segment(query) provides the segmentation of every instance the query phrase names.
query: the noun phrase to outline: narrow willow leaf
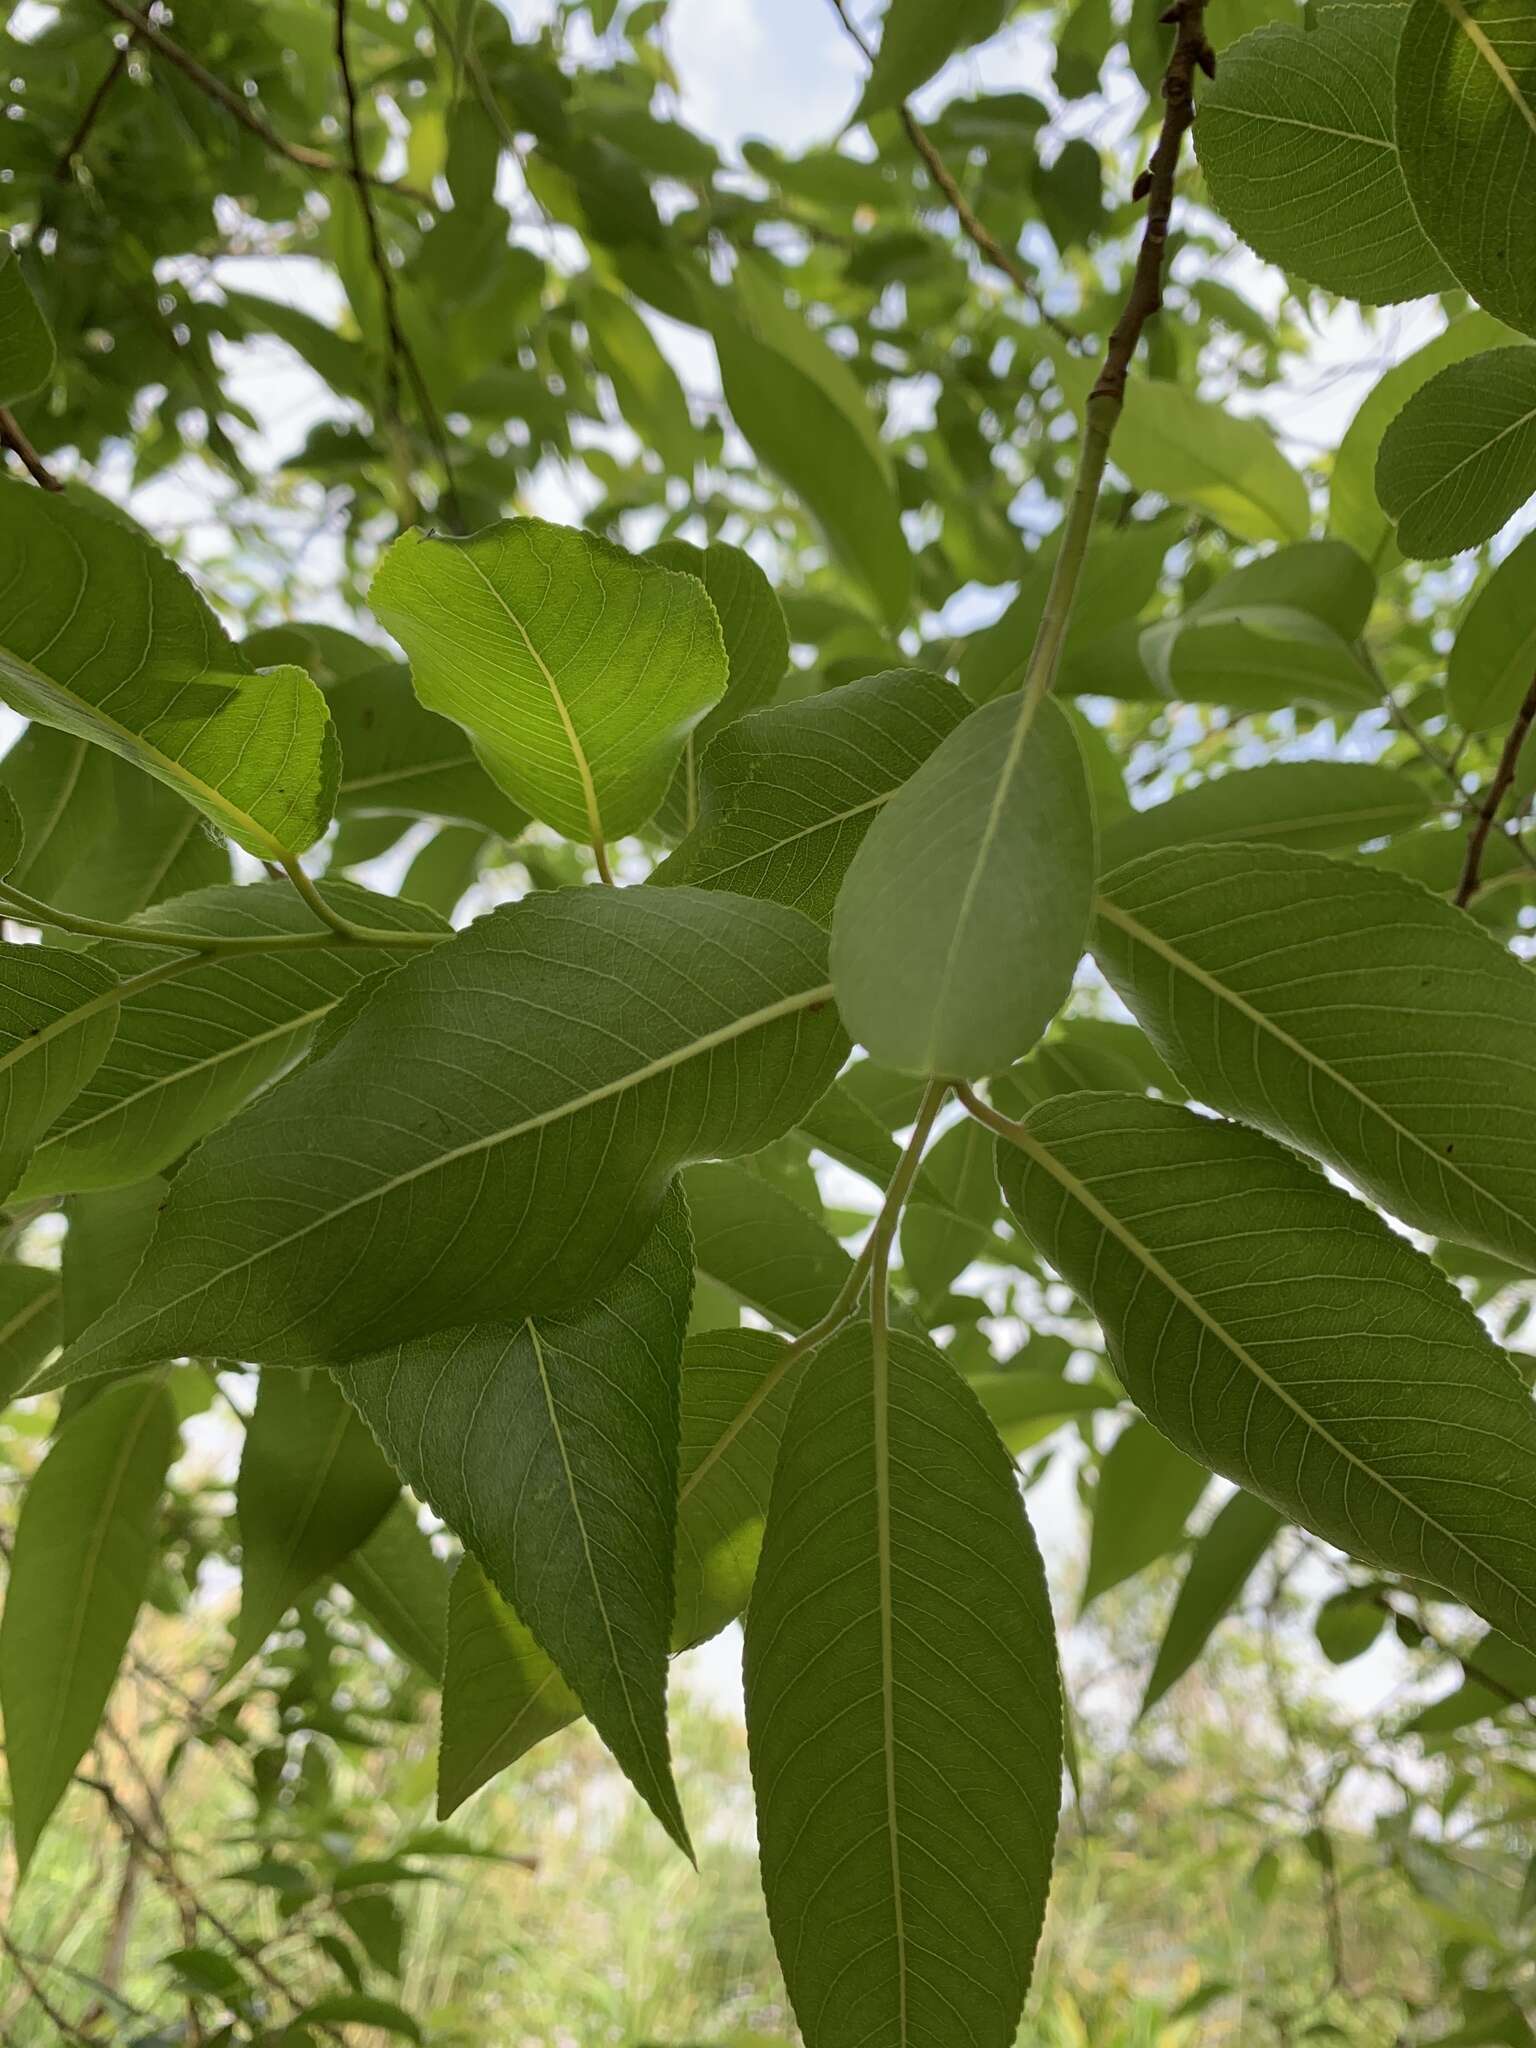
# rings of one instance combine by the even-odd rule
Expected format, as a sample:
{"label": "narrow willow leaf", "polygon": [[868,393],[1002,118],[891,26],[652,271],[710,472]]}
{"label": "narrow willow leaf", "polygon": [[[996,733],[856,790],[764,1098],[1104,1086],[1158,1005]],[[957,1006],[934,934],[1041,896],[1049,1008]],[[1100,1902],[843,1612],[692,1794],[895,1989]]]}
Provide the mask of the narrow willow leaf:
{"label": "narrow willow leaf", "polygon": [[449,1598],[437,1788],[437,1816],[444,1821],[477,1789],[543,1739],[581,1716],[580,1702],[472,1557],[465,1555],[454,1573]]}
{"label": "narrow willow leaf", "polygon": [[1446,289],[1453,281],[1410,204],[1394,137],[1393,80],[1401,22],[1392,6],[1332,4],[1308,32],[1291,22],[1260,28],[1223,51],[1218,78],[1202,95],[1196,136],[1199,159],[1215,204],[1259,255],[1308,281],[1366,304],[1386,304]]}
{"label": "narrow willow leaf", "polygon": [[10,1195],[21,1177],[36,1141],[100,1066],[112,1042],[118,1018],[118,980],[104,965],[86,956],[48,947],[0,946],[0,1194]]}
{"label": "narrow willow leaf", "polygon": [[155,1557],[159,1499],[177,1435],[170,1396],[159,1382],[141,1380],[109,1390],[69,1419],[27,1490],[17,1528],[0,1631],[0,1710],[4,1717],[17,1864],[24,1873],[40,1835],[99,1726]]}
{"label": "narrow willow leaf", "polygon": [[687,1833],[671,1772],[666,1725],[666,1663],[673,1613],[672,1551],[678,1482],[679,1374],[693,1276],[686,1204],[674,1193],[639,1254],[595,1299],[567,1312],[455,1330],[362,1360],[338,1375],[342,1388],[412,1488],[450,1524],[556,1665],[627,1775],[685,1852]]}
{"label": "narrow willow leaf", "polygon": [[399,1481],[361,1419],[325,1373],[261,1373],[256,1403],[247,1424],[235,1495],[241,1549],[242,1605],[225,1679],[253,1656],[297,1599],[368,1541],[399,1496]]}
{"label": "narrow willow leaf", "polygon": [[1524,224],[1536,214],[1536,10],[1529,0],[1412,0],[1404,13],[1396,64],[1396,131],[1407,186],[1419,220],[1458,281],[1480,305],[1525,333],[1536,334],[1536,286]]}
{"label": "narrow willow leaf", "polygon": [[1226,1502],[1194,1549],[1160,1645],[1139,1712],[1143,1717],[1198,1660],[1218,1623],[1227,1616],[1284,1521],[1274,1506],[1241,1490]]}
{"label": "narrow willow leaf", "polygon": [[465,729],[489,773],[519,805],[573,840],[600,844],[637,830],[661,805],[687,735],[726,688],[726,659],[717,618],[700,581],[636,557],[588,533],[532,519],[514,519],[465,539],[407,531],[387,551],[373,580],[369,602],[410,657],[413,685],[423,704]]}
{"label": "narrow willow leaf", "polygon": [[487,772],[461,728],[425,708],[412,691],[408,670],[397,664],[385,664],[348,677],[334,685],[326,696],[341,748],[343,766],[335,805],[342,817],[405,816],[478,824],[508,840],[517,839],[528,823],[527,813],[514,804]]}
{"label": "narrow willow leaf", "polygon": [[0,875],[8,875],[21,858],[25,847],[25,824],[14,794],[8,787],[0,785]]}
{"label": "narrow willow leaf", "polygon": [[966,702],[954,687],[929,671],[896,669],[746,718],[713,743],[701,766],[697,826],[650,878],[656,885],[724,888],[742,895],[771,897],[829,925],[842,878],[877,814],[966,715]]}
{"label": "narrow willow leaf", "polygon": [[981,707],[955,729],[883,810],[852,861],[836,904],[831,949],[832,973],[845,1023],[874,1058],[903,1071],[965,1077],[992,1073],[1028,1051],[1062,1004],[1084,947],[1095,863],[1093,815],[1080,750],[1061,709],[1047,699],[1030,718],[1021,714],[1022,699],[1010,696]]}
{"label": "narrow willow leaf", "polygon": [[10,1260],[0,1263],[0,1409],[6,1405],[21,1384],[61,1341],[60,1313],[61,1293],[59,1273],[46,1268]]}
{"label": "narrow willow leaf", "polygon": [[1536,1024],[1536,984],[1522,964],[1460,912],[1401,876],[1290,849],[1208,846],[1161,852],[1116,871],[1104,883],[1093,944],[1100,966],[1193,1095],[1325,1160],[1404,1223],[1486,1249],[1536,1271],[1536,1081],[1528,1054]]}
{"label": "narrow willow leaf", "polygon": [[1268,762],[1257,767],[1231,770],[1117,822],[1103,833],[1102,864],[1106,872],[1142,855],[1190,843],[1257,841],[1315,851],[1357,847],[1367,840],[1389,837],[1421,823],[1432,809],[1428,795],[1407,773],[1369,763],[1321,760]]}
{"label": "narrow willow leaf", "polygon": [[807,1327],[828,1311],[851,1270],[852,1260],[829,1231],[789,1195],[746,1168],[728,1161],[689,1167],[684,1176],[699,1272],[725,1287],[732,1296],[791,1333]]}
{"label": "narrow willow leaf", "polygon": [[8,406],[42,388],[53,376],[56,354],[52,333],[23,274],[9,237],[0,233],[0,405]]}
{"label": "narrow willow leaf", "polygon": [[1173,1550],[1209,1481],[1209,1471],[1146,1424],[1134,1419],[1118,1436],[1103,1460],[1094,1496],[1088,1565],[1082,1600],[1084,1607]]}
{"label": "narrow willow leaf", "polygon": [[434,1685],[441,1683],[446,1653],[446,1615],[450,1574],[433,1550],[413,1508],[404,1500],[397,1500],[369,1537],[338,1565],[336,1575],[373,1627]]}
{"label": "narrow willow leaf", "polygon": [[959,2022],[975,2048],[1004,2048],[1014,2040],[1049,1883],[1061,1771],[1061,1706],[1045,1580],[1008,1460],[974,1398],[931,1346],[897,1333],[878,1349],[867,1326],[853,1326],[831,1341],[802,1383],[783,1437],[746,1636],[747,1715],[765,1891],[778,1957],[809,2048],[850,2048],[876,2040],[950,2048]]}
{"label": "narrow willow leaf", "polygon": [[927,0],[890,0],[882,22],[879,47],[854,118],[861,120],[899,103],[941,69],[953,54],[995,34],[1009,10],[1008,0],[956,0],[938,9]]}
{"label": "narrow willow leaf", "polygon": [[321,835],[331,815],[340,762],[323,695],[302,671],[289,666],[254,675],[187,578],[142,535],[30,486],[0,480],[0,586],[25,593],[10,603],[0,630],[0,696],[25,715],[107,748],[163,781],[258,859],[292,859]]}
{"label": "narrow willow leaf", "polygon": [[1529,1589],[1536,1516],[1527,1477],[1536,1448],[1536,1420],[1526,1388],[1446,1278],[1367,1208],[1264,1135],[1140,1097],[1066,1096],[1029,1114],[1019,1144],[1000,1140],[1000,1178],[1023,1230],[1099,1318],[1115,1368],[1138,1407],[1180,1448],[1364,1562],[1441,1584],[1514,1638],[1536,1646],[1536,1601]]}
{"label": "narrow willow leaf", "polygon": [[1439,372],[1411,397],[1383,435],[1376,470],[1376,487],[1382,506],[1394,520],[1398,547],[1410,558],[1432,559],[1453,556],[1493,536],[1536,490],[1536,348],[1497,348],[1468,358]]}
{"label": "narrow willow leaf", "polygon": [[1271,430],[1258,420],[1240,418],[1170,382],[1132,377],[1115,437],[1112,460],[1140,490],[1156,491],[1174,501],[1202,510],[1237,537],[1251,542],[1303,540],[1311,523],[1306,483],[1279,450]]}
{"label": "narrow willow leaf", "polygon": [[1528,598],[1536,568],[1536,535],[1528,535],[1502,560],[1476,594],[1455,637],[1447,669],[1447,698],[1453,717],[1466,731],[1477,732],[1505,726],[1513,719],[1536,671],[1536,623]]}
{"label": "narrow willow leaf", "polygon": [[[176,976],[174,1001],[155,985],[116,1003],[117,1031],[94,1073],[54,1120],[18,1186],[24,1197],[124,1185],[165,1168],[301,1056],[316,1027],[349,992],[398,967],[408,954],[381,948],[336,948],[213,956]],[[141,920],[146,927],[241,938],[314,931],[315,917],[286,881],[206,890],[159,907]],[[367,927],[416,931],[445,928],[432,912],[337,881],[320,891],[333,908]],[[109,940],[84,957],[124,981],[167,957],[165,950]]]}
{"label": "narrow willow leaf", "polygon": [[430,1331],[563,1305],[590,1291],[628,1262],[655,1223],[671,1171],[699,1159],[757,1150],[792,1127],[834,1076],[846,1043],[830,1001],[822,934],[782,907],[707,892],[591,889],[546,891],[499,910],[385,978],[358,1015],[305,1068],[205,1141],[181,1170],[134,1296],[60,1362],[61,1380],[118,1371],[143,1359],[205,1351],[273,1364],[339,1364]]}

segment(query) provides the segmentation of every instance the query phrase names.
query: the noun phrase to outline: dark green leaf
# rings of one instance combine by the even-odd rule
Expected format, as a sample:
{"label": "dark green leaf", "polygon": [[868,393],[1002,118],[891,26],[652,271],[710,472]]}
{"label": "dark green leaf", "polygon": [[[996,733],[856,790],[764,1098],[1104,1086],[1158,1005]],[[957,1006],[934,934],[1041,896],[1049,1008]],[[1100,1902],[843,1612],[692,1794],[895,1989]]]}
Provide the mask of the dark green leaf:
{"label": "dark green leaf", "polygon": [[1093,1501],[1090,1551],[1083,1597],[1083,1607],[1168,1553],[1177,1543],[1210,1478],[1207,1469],[1175,1448],[1166,1438],[1141,1421],[1134,1421],[1120,1434],[1102,1462]]}
{"label": "dark green leaf", "polygon": [[1216,1626],[1231,1610],[1283,1522],[1279,1512],[1269,1504],[1241,1490],[1226,1503],[1196,1545],[1164,1633],[1140,1709],[1144,1716],[1199,1658]]}

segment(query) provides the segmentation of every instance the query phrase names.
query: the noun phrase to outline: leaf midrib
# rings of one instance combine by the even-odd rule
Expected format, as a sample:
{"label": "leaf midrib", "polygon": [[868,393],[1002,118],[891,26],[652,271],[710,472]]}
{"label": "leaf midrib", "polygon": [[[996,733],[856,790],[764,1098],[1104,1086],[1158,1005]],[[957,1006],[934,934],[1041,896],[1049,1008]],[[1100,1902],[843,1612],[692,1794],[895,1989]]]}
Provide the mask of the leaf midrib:
{"label": "leaf midrib", "polygon": [[1469,13],[1459,0],[1441,0],[1442,5],[1454,24],[1466,37],[1479,57],[1486,65],[1534,135],[1536,135],[1536,111],[1526,100],[1501,54],[1478,22]]}

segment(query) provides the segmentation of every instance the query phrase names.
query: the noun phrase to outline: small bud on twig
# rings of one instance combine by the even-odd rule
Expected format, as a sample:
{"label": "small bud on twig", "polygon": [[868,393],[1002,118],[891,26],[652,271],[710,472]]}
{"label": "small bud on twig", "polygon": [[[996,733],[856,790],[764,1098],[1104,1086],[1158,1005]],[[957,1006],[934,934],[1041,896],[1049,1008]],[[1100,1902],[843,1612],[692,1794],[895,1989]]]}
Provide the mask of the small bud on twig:
{"label": "small bud on twig", "polygon": [[1131,189],[1131,198],[1133,202],[1139,202],[1148,196],[1152,188],[1152,175],[1149,169],[1143,169],[1136,178]]}

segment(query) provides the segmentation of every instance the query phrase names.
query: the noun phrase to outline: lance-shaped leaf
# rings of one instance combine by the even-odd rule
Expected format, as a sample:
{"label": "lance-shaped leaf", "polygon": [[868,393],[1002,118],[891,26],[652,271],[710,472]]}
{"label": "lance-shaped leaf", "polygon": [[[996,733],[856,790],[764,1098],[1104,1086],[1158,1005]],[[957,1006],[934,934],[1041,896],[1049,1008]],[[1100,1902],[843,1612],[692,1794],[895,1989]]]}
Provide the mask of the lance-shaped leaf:
{"label": "lance-shaped leaf", "polygon": [[1536,1600],[1531,1576],[1536,1510],[1528,1478],[1536,1452],[1536,1418],[1527,1389],[1445,1277],[1365,1206],[1263,1134],[1145,1098],[1077,1095],[1038,1107],[998,1149],[1003,1189],[1027,1236],[1099,1317],[1116,1371],[1144,1414],[1180,1448],[1364,1562],[1443,1585],[1510,1635],[1536,1645]]}
{"label": "lance-shaped leaf", "polygon": [[1395,7],[1333,4],[1310,32],[1291,22],[1262,26],[1223,51],[1218,78],[1202,95],[1196,134],[1199,159],[1216,205],[1257,253],[1300,277],[1369,305],[1390,303],[1445,289],[1453,280],[1410,205],[1394,138],[1393,80],[1400,26]]}
{"label": "lance-shaped leaf", "polygon": [[1235,770],[1182,791],[1166,801],[1122,819],[1104,832],[1102,866],[1107,870],[1155,851],[1191,843],[1255,841],[1314,850],[1357,847],[1367,840],[1389,837],[1422,822],[1432,807],[1424,789],[1406,773],[1367,762],[1321,761],[1272,761],[1253,768]]}
{"label": "lance-shaped leaf", "polygon": [[60,1310],[62,1289],[58,1272],[13,1260],[0,1263],[0,1408],[5,1405],[25,1378],[43,1361],[60,1341]]}
{"label": "lance-shaped leaf", "polygon": [[399,1497],[399,1481],[366,1426],[328,1374],[271,1372],[259,1375],[256,1405],[247,1423],[235,1498],[241,1548],[242,1595],[238,1625],[225,1677],[232,1675],[256,1652],[295,1601],[367,1541]]}
{"label": "lance-shaped leaf", "polygon": [[258,859],[291,860],[321,835],[331,816],[340,758],[322,692],[301,670],[289,666],[254,674],[189,580],[145,536],[52,495],[12,481],[0,481],[0,589],[6,593],[0,629],[0,696],[27,716],[107,748],[166,783]]}
{"label": "lance-shaped leaf", "polygon": [[24,275],[9,236],[0,233],[0,405],[8,405],[40,389],[53,375],[56,353],[53,336]]}
{"label": "lance-shaped leaf", "polygon": [[[407,954],[383,948],[339,947],[214,955],[176,974],[174,1001],[156,984],[116,1002],[117,1031],[94,1073],[52,1123],[18,1187],[29,1196],[125,1185],[165,1168],[302,1055],[316,1027],[352,989],[399,966]],[[313,933],[315,916],[286,882],[220,887],[174,900],[143,917],[145,928],[245,938]],[[414,904],[376,896],[345,882],[325,883],[321,893],[337,911],[374,930],[445,930],[435,914]],[[125,983],[167,958],[165,949],[109,940],[84,957]]]}
{"label": "lance-shaped leaf", "polygon": [[529,820],[488,774],[462,729],[420,704],[411,688],[408,670],[397,664],[387,664],[341,679],[326,696],[342,751],[342,771],[335,804],[342,817],[404,816],[478,824],[510,841],[521,833]]}
{"label": "lance-shaped leaf", "polygon": [[765,1891],[778,1956],[809,2048],[851,2048],[875,2041],[950,2048],[958,2027],[975,2048],[1007,2048],[1015,2036],[1049,1881],[1061,1772],[1061,1712],[1051,1617],[1044,1577],[1008,1459],[974,1397],[930,1345],[897,1333],[880,1345],[858,1324],[831,1340],[801,1384],[781,1446],[746,1636],[747,1715]]}
{"label": "lance-shaped leaf", "polygon": [[786,1192],[745,1167],[729,1161],[690,1167],[684,1176],[699,1271],[769,1320],[791,1331],[803,1330],[828,1311],[852,1268],[850,1256],[823,1225]]}
{"label": "lance-shaped leaf", "polygon": [[335,1574],[373,1626],[434,1685],[441,1683],[446,1652],[446,1616],[450,1575],[421,1528],[413,1506],[399,1498],[365,1542],[342,1561]]}
{"label": "lance-shaped leaf", "polygon": [[666,1662],[673,1616],[672,1550],[677,1494],[680,1365],[693,1281],[686,1203],[674,1192],[638,1256],[594,1299],[568,1311],[442,1333],[361,1361],[338,1374],[342,1388],[412,1488],[449,1523],[553,1661],[631,1780],[685,1851],[688,1835],[671,1773],[666,1726]]}
{"label": "lance-shaped leaf", "polygon": [[1188,1520],[1209,1481],[1208,1471],[1142,1422],[1133,1420],[1118,1436],[1103,1460],[1094,1497],[1089,1559],[1082,1600],[1084,1606],[1147,1567],[1178,1544]]}
{"label": "lance-shaped leaf", "polygon": [[1375,486],[1382,505],[1395,522],[1397,544],[1408,557],[1430,559],[1455,555],[1495,535],[1536,490],[1536,348],[1520,346],[1489,350],[1446,367],[1415,392],[1384,433],[1377,461]]}
{"label": "lance-shaped leaf", "polygon": [[22,857],[26,837],[24,820],[14,794],[10,787],[0,786],[0,875],[8,875]]}
{"label": "lance-shaped leaf", "polygon": [[177,1433],[170,1395],[160,1383],[141,1380],[106,1392],[69,1419],[27,1490],[18,1522],[0,1631],[0,1710],[4,1717],[17,1862],[24,1872],[44,1827],[96,1731],[134,1623],[154,1557],[158,1503]]}
{"label": "lance-shaped leaf", "polygon": [[1480,305],[1523,332],[1536,334],[1536,276],[1532,272],[1527,225],[1536,213],[1536,13],[1530,0],[1412,0],[1404,14],[1396,60],[1396,135],[1407,185],[1418,219],[1457,279]]}
{"label": "lance-shaped leaf", "polygon": [[714,741],[701,764],[698,823],[650,880],[661,886],[693,885],[773,898],[828,925],[843,876],[878,812],[967,714],[966,701],[952,685],[924,670],[897,670],[874,675],[824,693],[748,717]]}
{"label": "lance-shaped leaf", "polygon": [[0,1195],[13,1192],[38,1138],[98,1068],[112,1042],[118,1018],[118,979],[106,966],[84,955],[35,946],[0,946],[0,1165]]}
{"label": "lance-shaped leaf", "polygon": [[1464,914],[1401,875],[1287,848],[1204,846],[1150,854],[1109,876],[1100,899],[1093,944],[1106,975],[1193,1095],[1325,1160],[1402,1221],[1536,1269],[1536,1078],[1529,1054],[1536,1028],[1536,984],[1526,968]]}
{"label": "lance-shaped leaf", "polygon": [[904,1071],[964,1077],[993,1073],[1029,1051],[1065,998],[1085,943],[1095,861],[1093,815],[1081,753],[1068,721],[1048,699],[1029,716],[1016,695],[986,704],[958,726],[884,808],[851,864],[835,905],[831,957],[839,1004],[851,1034],[878,1060]]}
{"label": "lance-shaped leaf", "polygon": [[699,1159],[755,1151],[790,1129],[832,1078],[846,1044],[830,1000],[822,933],[782,907],[709,892],[589,889],[542,892],[491,914],[388,977],[319,1057],[203,1143],[181,1171],[131,1302],[112,1312],[60,1365],[62,1379],[115,1371],[145,1359],[202,1350],[268,1364],[340,1364],[420,1334],[572,1303],[627,1264],[656,1220],[671,1171]]}
{"label": "lance-shaped leaf", "polygon": [[437,1789],[437,1815],[445,1821],[473,1792],[539,1742],[581,1716],[581,1703],[508,1603],[503,1600],[472,1555],[465,1554],[455,1570],[449,1596]]}
{"label": "lance-shaped leaf", "polygon": [[60,1260],[62,1343],[69,1344],[128,1287],[153,1233],[169,1184],[157,1175],[131,1187],[72,1196],[65,1205],[67,1229]]}
{"label": "lance-shaped leaf", "polygon": [[1453,717],[1469,732],[1506,725],[1514,717],[1536,671],[1536,621],[1528,598],[1536,565],[1536,535],[1527,535],[1499,564],[1477,592],[1461,624],[1447,666],[1447,697]]}
{"label": "lance-shaped leaf", "polygon": [[584,531],[515,518],[464,540],[407,531],[381,561],[370,592],[371,607],[409,655],[414,687],[424,705],[465,729],[490,775],[518,804],[574,841],[600,844],[634,831],[660,807],[688,733],[726,689],[727,665],[718,620],[701,581],[630,554]]}
{"label": "lance-shaped leaf", "polygon": [[1194,1549],[1160,1645],[1139,1712],[1144,1716],[1199,1658],[1217,1625],[1231,1610],[1284,1520],[1271,1504],[1241,1490],[1226,1502]]}

